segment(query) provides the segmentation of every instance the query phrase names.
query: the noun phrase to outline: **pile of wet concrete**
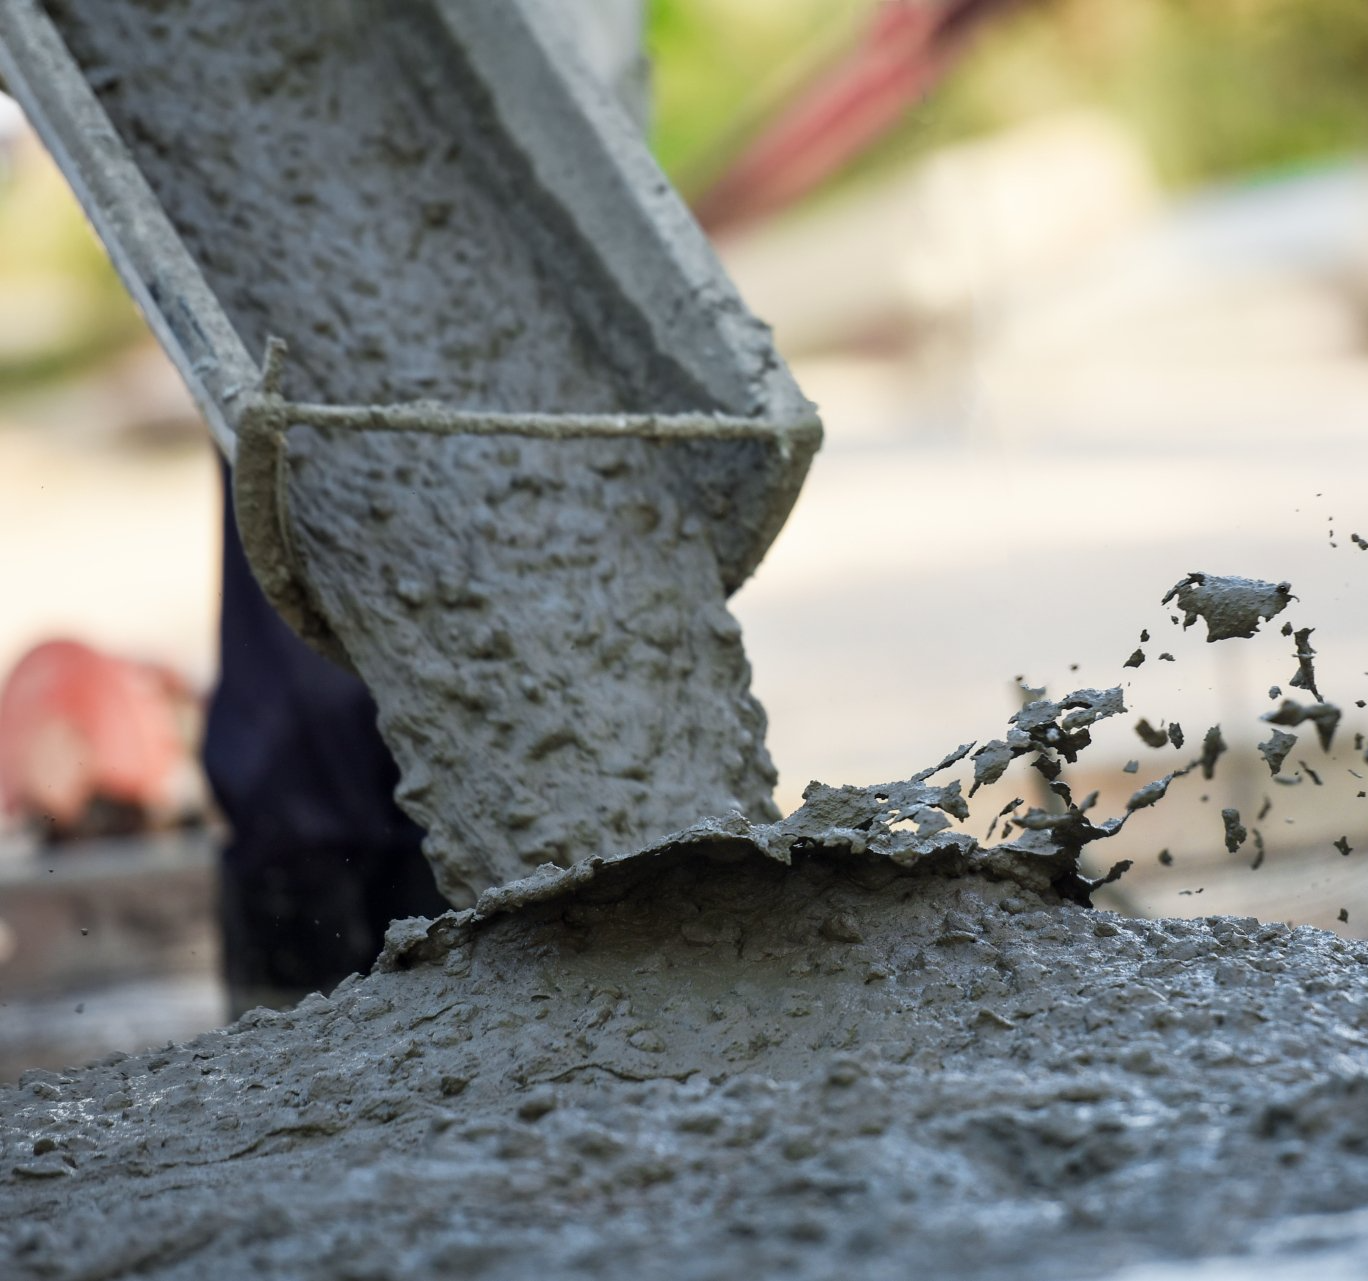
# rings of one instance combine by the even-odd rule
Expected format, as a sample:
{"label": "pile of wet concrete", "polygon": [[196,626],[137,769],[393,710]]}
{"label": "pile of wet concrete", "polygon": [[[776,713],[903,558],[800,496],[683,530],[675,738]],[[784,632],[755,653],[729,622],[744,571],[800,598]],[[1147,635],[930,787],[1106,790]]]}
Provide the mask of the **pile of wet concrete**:
{"label": "pile of wet concrete", "polygon": [[870,828],[870,839],[817,840],[736,822],[708,825],[645,854],[554,870],[484,896],[474,910],[396,926],[377,971],[286,1013],[262,1012],[182,1046],[66,1072],[34,1072],[0,1096],[0,1255],[11,1278],[192,1278],[660,1277],[1151,1276],[1146,1264],[1242,1254],[1234,1266],[1356,1267],[1368,1261],[1363,1207],[1368,1196],[1368,946],[1310,929],[1215,917],[1200,922],[1127,920],[1083,906],[1087,885],[1056,858],[1020,850],[983,852]]}

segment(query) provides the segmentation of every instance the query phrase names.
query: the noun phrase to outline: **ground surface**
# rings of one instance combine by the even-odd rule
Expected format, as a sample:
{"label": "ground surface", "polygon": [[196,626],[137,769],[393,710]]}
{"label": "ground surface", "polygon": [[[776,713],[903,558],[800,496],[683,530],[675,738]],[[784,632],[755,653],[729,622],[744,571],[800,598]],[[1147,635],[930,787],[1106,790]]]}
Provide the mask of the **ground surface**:
{"label": "ground surface", "polygon": [[1017,883],[838,851],[799,853],[792,869],[722,841],[488,899],[481,914],[398,930],[384,971],[284,1014],[259,1014],[181,1047],[65,1073],[32,1073],[0,1097],[0,1198],[11,1208],[0,1230],[5,1275],[20,1278],[250,1278],[889,1276],[994,1277],[1166,1277],[1204,1257],[1253,1256],[1190,1272],[1202,1277],[1305,1265],[1327,1276],[1367,1258],[1362,1211],[1368,1200],[1368,950],[1318,931],[1223,918],[1143,923],[1067,904]]}
{"label": "ground surface", "polygon": [[227,1005],[220,977],[218,925],[215,912],[217,839],[205,831],[154,837],[96,839],[55,849],[36,844],[0,861],[0,1081],[13,1082],[25,1069],[88,1061],[114,1049],[133,1050],[185,1039],[224,1021]]}

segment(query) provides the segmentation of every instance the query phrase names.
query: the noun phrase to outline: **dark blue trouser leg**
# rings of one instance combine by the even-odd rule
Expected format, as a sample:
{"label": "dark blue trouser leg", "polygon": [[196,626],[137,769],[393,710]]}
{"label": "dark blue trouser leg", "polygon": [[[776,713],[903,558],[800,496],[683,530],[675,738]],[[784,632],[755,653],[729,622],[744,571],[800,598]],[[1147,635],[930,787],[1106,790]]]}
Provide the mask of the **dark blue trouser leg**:
{"label": "dark blue trouser leg", "polygon": [[231,992],[292,993],[329,988],[352,971],[366,971],[378,953],[386,926],[394,917],[434,914],[446,909],[420,850],[422,831],[399,810],[393,798],[398,772],[377,730],[375,707],[363,683],[309,649],[275,613],[252,576],[238,536],[230,498],[225,497],[220,679],[211,703],[203,754],[209,781],[234,834],[222,860],[221,905],[226,975]]}

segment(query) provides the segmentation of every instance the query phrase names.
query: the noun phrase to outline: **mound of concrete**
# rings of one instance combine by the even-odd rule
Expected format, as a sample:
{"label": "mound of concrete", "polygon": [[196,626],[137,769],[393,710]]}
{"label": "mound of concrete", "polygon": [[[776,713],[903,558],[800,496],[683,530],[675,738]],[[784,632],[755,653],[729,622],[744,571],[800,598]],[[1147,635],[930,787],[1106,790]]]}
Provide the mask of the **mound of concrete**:
{"label": "mound of concrete", "polygon": [[485,895],[474,910],[396,926],[377,971],[281,1015],[262,1011],[183,1046],[63,1073],[34,1072],[0,1096],[0,1255],[15,1278],[600,1278],[1144,1276],[1152,1263],[1250,1252],[1265,1269],[1282,1257],[1316,1266],[1329,1234],[1363,1232],[1363,1219],[1302,1221],[1368,1204],[1368,948],[1318,931],[1216,917],[1200,922],[1127,920],[1083,906],[1086,887],[1048,856],[903,839],[899,853],[875,824],[871,851],[847,839],[783,841],[740,823],[709,826],[645,854],[554,871]]}

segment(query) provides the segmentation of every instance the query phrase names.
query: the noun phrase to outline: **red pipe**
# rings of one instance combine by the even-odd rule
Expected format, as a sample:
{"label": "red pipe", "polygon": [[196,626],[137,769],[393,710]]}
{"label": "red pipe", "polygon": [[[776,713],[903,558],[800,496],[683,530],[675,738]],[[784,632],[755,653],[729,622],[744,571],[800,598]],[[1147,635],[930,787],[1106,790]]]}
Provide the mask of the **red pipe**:
{"label": "red pipe", "polygon": [[890,131],[911,107],[926,96],[949,69],[981,22],[1015,0],[951,0],[937,5],[920,0],[892,0],[881,7],[854,50],[806,89],[748,146],[724,176],[695,202],[695,214],[711,233],[773,213],[816,188]]}

